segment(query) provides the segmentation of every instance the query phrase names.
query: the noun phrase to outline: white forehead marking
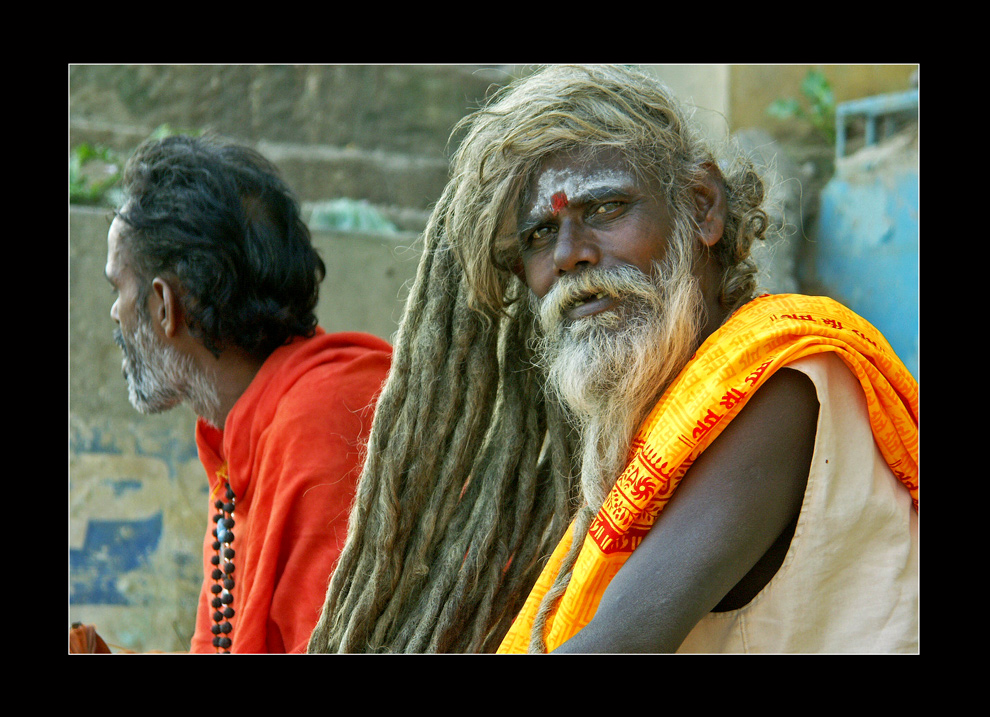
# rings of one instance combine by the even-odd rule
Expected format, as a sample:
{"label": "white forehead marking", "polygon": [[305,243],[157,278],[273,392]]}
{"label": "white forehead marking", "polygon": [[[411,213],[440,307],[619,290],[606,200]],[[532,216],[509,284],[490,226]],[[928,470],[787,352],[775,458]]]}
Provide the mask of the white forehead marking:
{"label": "white forehead marking", "polygon": [[548,168],[542,171],[537,180],[535,196],[531,203],[531,210],[542,211],[553,207],[552,196],[563,191],[568,202],[584,197],[593,192],[608,187],[632,186],[632,175],[624,170],[611,168],[577,169],[569,168]]}

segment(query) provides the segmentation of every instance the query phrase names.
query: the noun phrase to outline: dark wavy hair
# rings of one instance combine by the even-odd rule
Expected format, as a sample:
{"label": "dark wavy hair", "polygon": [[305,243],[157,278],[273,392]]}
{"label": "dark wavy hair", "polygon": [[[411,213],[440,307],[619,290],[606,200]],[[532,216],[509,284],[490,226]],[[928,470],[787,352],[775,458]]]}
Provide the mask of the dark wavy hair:
{"label": "dark wavy hair", "polygon": [[128,226],[122,237],[129,260],[142,285],[141,305],[145,305],[152,277],[161,276],[176,280],[190,329],[215,356],[234,345],[262,359],[296,335],[312,335],[318,322],[314,310],[326,267],[312,245],[310,232],[301,218],[298,201],[274,165],[256,151],[212,136],[198,137],[177,135],[145,141],[128,161],[123,174],[124,201],[116,213]]}

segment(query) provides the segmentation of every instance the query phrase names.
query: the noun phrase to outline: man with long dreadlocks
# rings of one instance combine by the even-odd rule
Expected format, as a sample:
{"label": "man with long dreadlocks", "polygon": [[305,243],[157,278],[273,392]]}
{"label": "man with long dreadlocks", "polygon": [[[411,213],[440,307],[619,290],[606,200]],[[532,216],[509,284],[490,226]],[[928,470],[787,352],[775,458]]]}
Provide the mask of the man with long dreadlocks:
{"label": "man with long dreadlocks", "polygon": [[918,646],[917,457],[917,385],[876,328],[829,298],[757,295],[750,245],[767,231],[763,183],[746,160],[716,161],[663,86],[631,69],[552,66],[511,85],[465,121],[466,136],[454,156],[450,181],[426,228],[424,253],[397,339],[394,364],[377,409],[346,543],[308,650],[402,652],[912,652]]}

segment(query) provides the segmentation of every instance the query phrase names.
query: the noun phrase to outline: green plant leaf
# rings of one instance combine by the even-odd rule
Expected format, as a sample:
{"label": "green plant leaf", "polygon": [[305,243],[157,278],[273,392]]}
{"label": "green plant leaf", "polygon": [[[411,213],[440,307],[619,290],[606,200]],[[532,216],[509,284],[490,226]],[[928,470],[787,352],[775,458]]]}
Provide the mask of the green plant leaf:
{"label": "green plant leaf", "polygon": [[815,70],[810,70],[802,82],[801,89],[803,93],[813,105],[825,110],[834,107],[835,103],[834,94],[828,80],[822,72]]}
{"label": "green plant leaf", "polygon": [[801,109],[797,100],[793,98],[776,99],[767,109],[767,113],[771,116],[780,119],[789,119],[801,116]]}
{"label": "green plant leaf", "polygon": [[808,106],[806,110],[796,98],[783,98],[773,101],[766,111],[769,115],[778,119],[798,119],[808,122],[813,130],[830,142],[834,142],[836,133],[835,128],[835,96],[830,84],[824,74],[818,70],[809,70],[800,85],[800,90]]}
{"label": "green plant leaf", "polygon": [[121,174],[121,164],[115,152],[108,147],[84,143],[71,150],[69,160],[69,184],[70,202],[88,204],[98,204],[102,202],[106,192],[119,182]]}

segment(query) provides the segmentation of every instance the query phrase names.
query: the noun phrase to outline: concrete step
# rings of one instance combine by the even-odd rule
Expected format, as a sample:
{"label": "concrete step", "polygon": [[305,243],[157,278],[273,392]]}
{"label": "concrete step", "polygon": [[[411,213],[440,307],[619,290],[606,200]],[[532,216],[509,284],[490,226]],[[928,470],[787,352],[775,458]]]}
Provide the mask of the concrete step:
{"label": "concrete step", "polygon": [[[436,199],[447,179],[447,161],[441,153],[433,156],[409,154],[386,150],[311,144],[286,143],[267,140],[253,141],[231,135],[224,135],[257,149],[277,165],[303,201],[314,201],[335,197],[362,198],[376,204],[404,206],[423,209]],[[109,147],[124,159],[142,142],[156,129],[148,126],[121,125],[85,120],[70,120],[70,148],[85,143]]]}
{"label": "concrete step", "polygon": [[69,68],[70,111],[72,118],[154,128],[163,123],[182,128],[209,128],[246,140],[390,150],[413,155],[435,156],[442,152],[451,129],[458,119],[479,103],[492,84],[503,83],[511,69],[503,66],[481,65],[74,65]]}
{"label": "concrete step", "polygon": [[499,66],[456,65],[180,66],[79,65],[70,67],[70,148],[85,143],[110,147],[123,158],[163,123],[176,131],[208,129],[257,148],[280,168],[307,211],[327,200],[345,198],[365,201],[403,231],[420,232],[447,179],[447,142],[455,122],[480,103],[491,87],[505,81],[513,69]]}
{"label": "concrete step", "polygon": [[[365,202],[393,223],[400,231],[420,232],[424,227],[432,205],[439,196],[447,180],[447,161],[440,157],[431,158],[383,151],[262,141],[245,143],[255,148],[274,163],[298,196],[307,220],[313,212],[329,200],[346,198]],[[71,121],[70,126],[70,148],[86,144],[111,148],[123,161],[145,139],[152,134],[154,128],[117,125],[87,121]],[[87,171],[99,173],[109,171],[102,166]]]}
{"label": "concrete step", "polygon": [[125,157],[159,126],[166,124],[174,130],[210,130],[257,148],[279,166],[304,203],[340,197],[363,199],[393,215],[422,214],[435,202],[447,179],[447,142],[455,122],[480,103],[491,87],[505,81],[511,70],[500,66],[448,65],[188,66],[79,65],[70,67],[70,148],[86,142],[108,146]]}

